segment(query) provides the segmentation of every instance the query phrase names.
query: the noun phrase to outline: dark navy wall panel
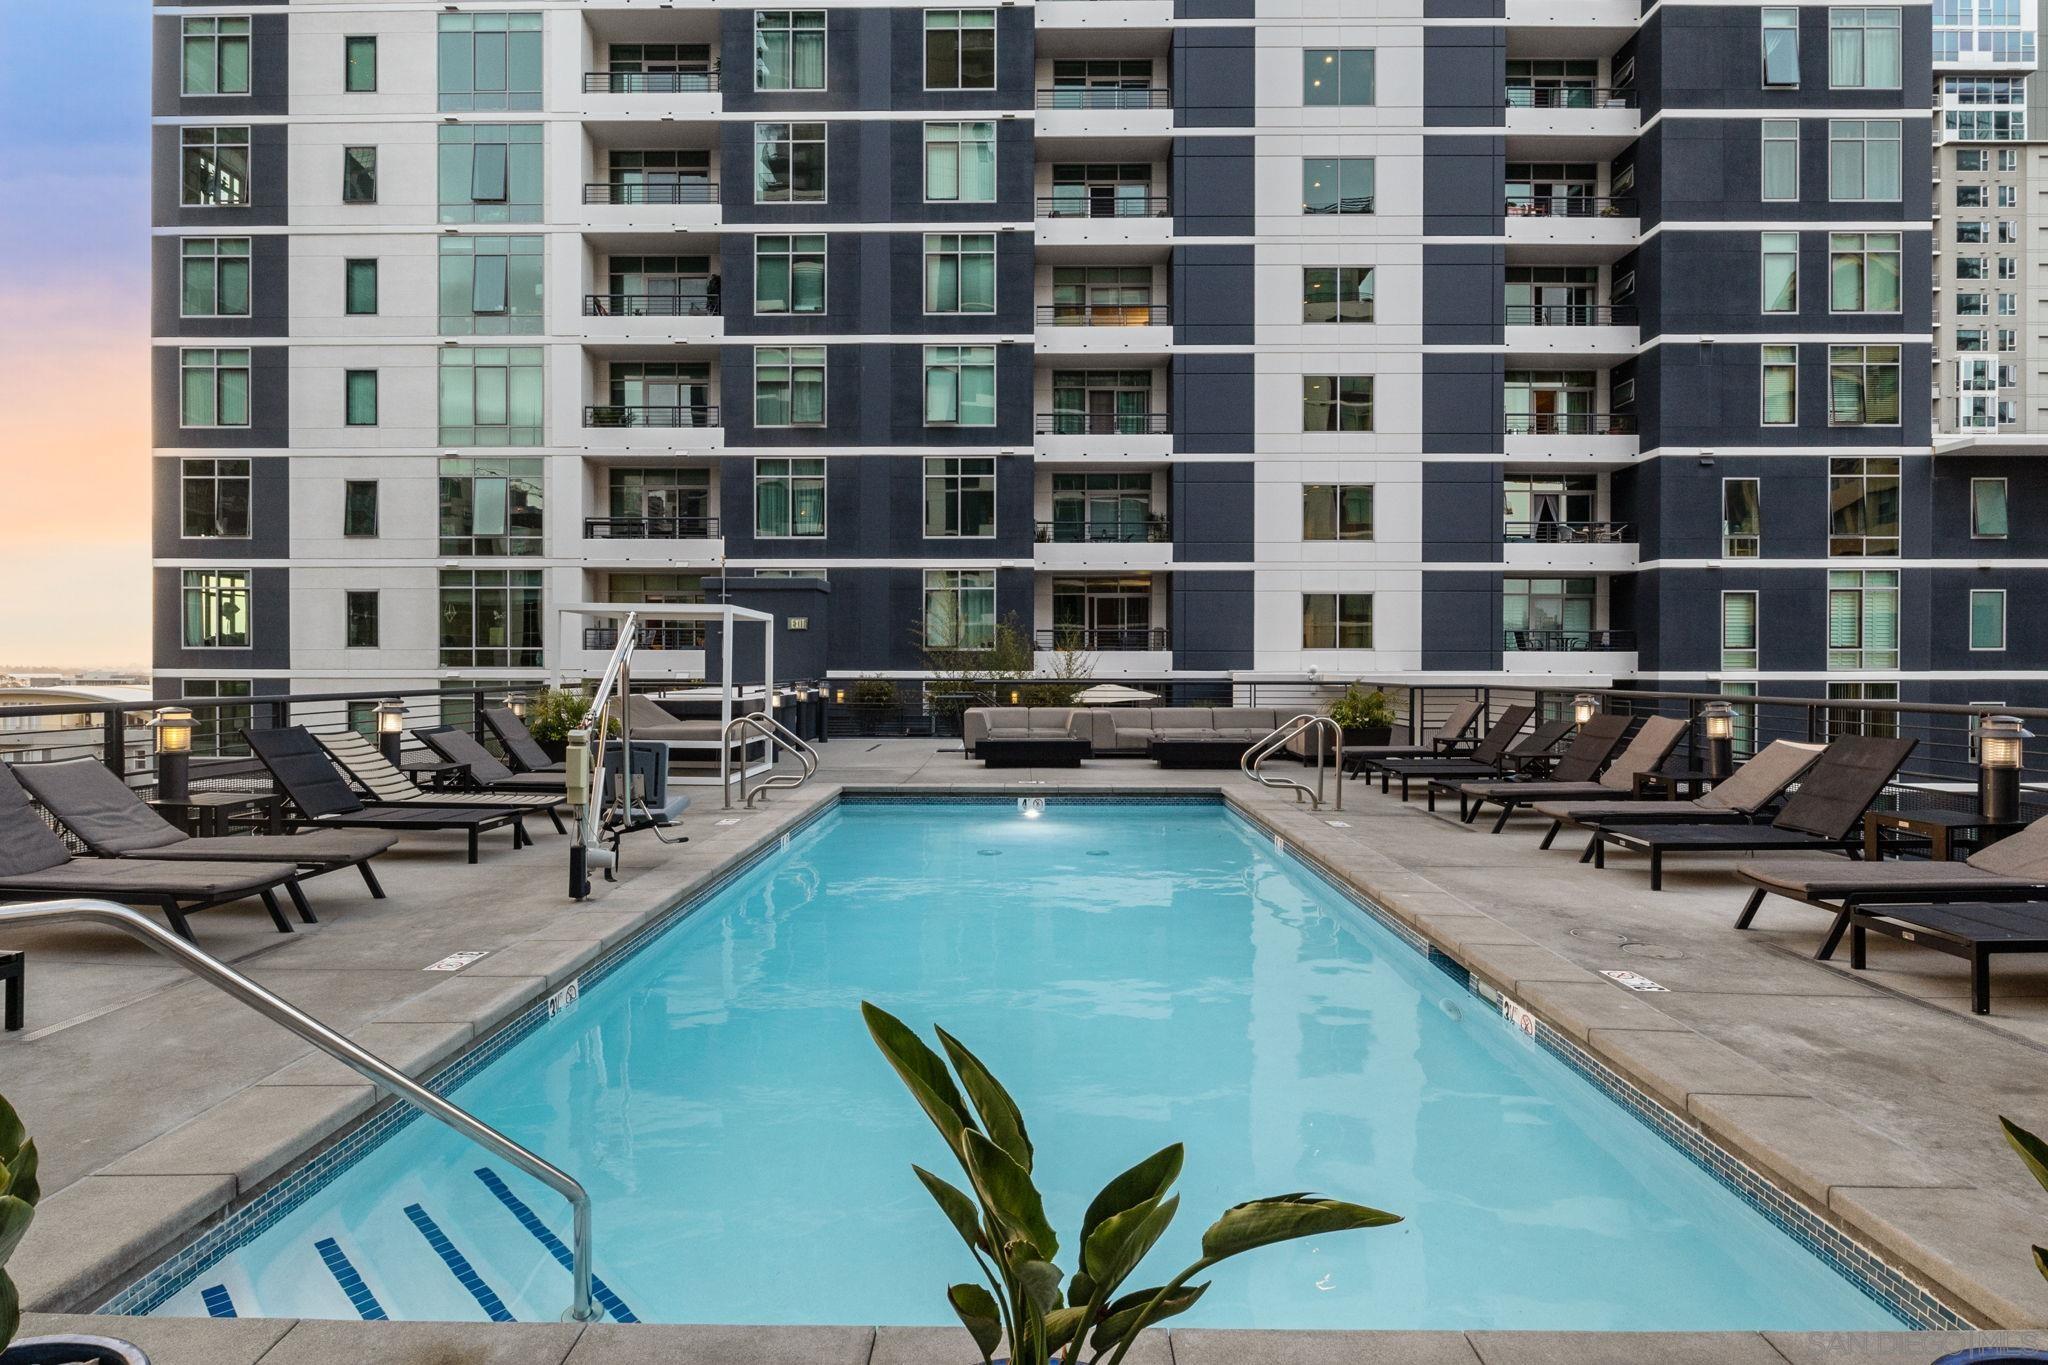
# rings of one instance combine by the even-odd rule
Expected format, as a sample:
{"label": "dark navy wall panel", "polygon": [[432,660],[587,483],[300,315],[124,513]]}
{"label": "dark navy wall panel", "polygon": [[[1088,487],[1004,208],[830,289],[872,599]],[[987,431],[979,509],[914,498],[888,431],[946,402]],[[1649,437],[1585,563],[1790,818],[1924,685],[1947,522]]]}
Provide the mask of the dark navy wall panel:
{"label": "dark navy wall panel", "polygon": [[1175,345],[1219,345],[1250,346],[1254,340],[1253,248],[1249,245],[1184,245],[1172,249],[1169,296]]}
{"label": "dark navy wall panel", "polygon": [[1799,230],[1798,313],[1762,313],[1762,234],[1756,230],[1673,232],[1654,235],[1616,269],[1636,271],[1640,330],[1644,340],[1666,333],[1723,337],[1746,334],[1824,333],[1846,339],[1862,333],[1884,337],[1928,331],[1931,325],[1931,232],[1904,232],[1901,243],[1901,312],[1888,314],[1833,313],[1829,307],[1829,233],[1824,225]]}
{"label": "dark navy wall panel", "polygon": [[1254,138],[1233,136],[1174,137],[1171,168],[1171,190],[1176,235],[1248,236],[1254,229],[1255,208]]}
{"label": "dark navy wall panel", "polygon": [[1185,127],[1250,127],[1254,123],[1256,54],[1255,30],[1248,27],[1195,27],[1173,29],[1170,85],[1176,126]]}
{"label": "dark navy wall panel", "polygon": [[1423,453],[1498,453],[1503,450],[1503,364],[1500,355],[1430,354],[1422,356]]}
{"label": "dark navy wall panel", "polygon": [[996,535],[991,538],[925,537],[923,521],[923,456],[864,455],[827,457],[826,534],[820,537],[756,538],[754,531],[754,457],[726,456],[720,460],[720,510],[729,559],[781,559],[872,558],[928,559],[1029,558],[1034,550],[1033,469],[1030,456],[995,456],[997,483]]}
{"label": "dark navy wall panel", "polygon": [[758,428],[754,424],[754,346],[728,345],[721,347],[721,414],[728,447],[757,446],[829,447],[838,446],[1028,446],[1032,439],[1032,367],[1029,347],[996,346],[997,422],[991,427],[925,426],[923,420],[923,346],[916,344],[878,345],[839,344],[826,348],[826,420],[822,425]]}
{"label": "dark navy wall panel", "polygon": [[[157,126],[150,129],[152,156],[151,199],[152,223],[157,226],[181,226],[199,233],[233,234],[250,226],[283,226],[287,221],[289,200],[288,181],[287,127],[280,123],[249,125],[249,205],[240,207],[187,207],[180,205],[182,168],[181,131],[178,126]],[[339,202],[340,186],[338,169],[333,189],[334,201]],[[222,118],[217,126],[239,126]]]}
{"label": "dark navy wall panel", "polygon": [[1253,536],[1254,465],[1250,461],[1177,463],[1169,471],[1175,563],[1204,561],[1249,562],[1254,557]]}
{"label": "dark navy wall panel", "polygon": [[[181,16],[155,16],[152,21],[152,113],[161,116],[213,119],[223,123],[236,123],[253,116],[287,114],[289,105],[289,18],[282,14],[257,14],[250,18],[250,44],[249,93],[242,95],[212,96],[187,96],[182,93]],[[332,46],[334,68],[340,71],[344,60],[340,34],[327,38],[305,38],[300,41],[325,41]]]}
{"label": "dark navy wall panel", "polygon": [[1503,642],[1501,576],[1494,572],[1431,571],[1422,573],[1421,602],[1421,666],[1427,670],[1462,671],[1499,669]]}
{"label": "dark navy wall panel", "polygon": [[1758,119],[1673,118],[1663,121],[1641,134],[1634,159],[1641,216],[1645,229],[1666,218],[1702,222],[1767,222],[1789,226],[1806,222],[1924,221],[1929,215],[1931,163],[1928,118],[1908,115],[1901,120],[1901,200],[1832,202],[1828,198],[1829,119],[1823,114],[1800,120],[1799,202],[1764,202],[1761,181],[1761,125]]}
{"label": "dark navy wall panel", "polygon": [[1432,127],[1498,127],[1504,123],[1504,101],[1506,37],[1505,28],[1480,26],[1424,28],[1424,125]]}
{"label": "dark navy wall panel", "polygon": [[1504,217],[1505,139],[1479,135],[1425,135],[1423,171],[1424,232],[1436,236],[1500,236]]}
{"label": "dark navy wall panel", "polygon": [[1169,378],[1174,450],[1183,453],[1244,453],[1252,450],[1254,357],[1246,354],[1180,354],[1172,359]]}
{"label": "dark navy wall panel", "polygon": [[1916,379],[1928,373],[1930,348],[1923,344],[1902,346],[1901,422],[1894,426],[1829,426],[1828,343],[1812,342],[1799,344],[1798,425],[1766,427],[1761,420],[1761,353],[1758,344],[1674,342],[1651,349],[1624,371],[1636,379],[1635,411],[1640,422],[1642,447],[1892,446],[1924,448],[1930,421],[1930,390]]}
{"label": "dark navy wall panel", "polygon": [[[161,457],[152,461],[153,553],[156,557],[232,561],[289,559],[290,555],[290,490],[289,459],[281,457],[252,457],[250,475],[249,537],[239,539],[207,538],[188,539],[182,536],[182,459]],[[205,459],[214,457],[203,454],[187,458]]]}
{"label": "dark navy wall panel", "polygon": [[1427,245],[1423,246],[1423,341],[1430,345],[1500,345],[1503,341],[1503,306],[1505,247],[1489,245]]}
{"label": "dark navy wall panel", "polygon": [[250,425],[246,427],[180,428],[180,346],[154,346],[151,357],[153,445],[158,447],[227,448],[285,448],[291,445],[289,416],[290,348],[283,346],[250,347]]}
{"label": "dark navy wall panel", "polygon": [[[756,232],[729,232],[721,235],[722,308],[727,336],[782,337],[865,335],[992,334],[1029,332],[1034,314],[1033,241],[1028,233],[995,232],[997,268],[996,313],[974,315],[928,315],[923,312],[924,240],[922,234],[837,231],[827,234],[826,310],[819,314],[758,314],[753,312]],[[779,234],[783,228],[768,228],[766,234]]]}
{"label": "dark navy wall panel", "polygon": [[723,15],[720,49],[721,96],[728,112],[794,115],[838,112],[916,109],[970,112],[1030,108],[1035,46],[1031,10],[1009,6],[997,10],[997,84],[994,90],[928,91],[924,89],[923,10],[918,8],[841,8],[827,11],[826,89],[819,91],[761,91],[754,89],[753,10],[736,10]]}
{"label": "dark navy wall panel", "polygon": [[1500,561],[1503,555],[1503,510],[1502,465],[1476,462],[1443,462],[1422,464],[1422,558],[1427,562],[1475,562]]}
{"label": "dark navy wall panel", "polygon": [[[2048,469],[2034,458],[1944,456],[1931,460],[1930,499],[1934,543],[1944,555],[1977,559],[2048,558]],[[2004,539],[1973,538],[1970,499],[1972,478],[2005,479],[2007,484],[2008,534]]]}
{"label": "dark navy wall panel", "polygon": [[1254,589],[1252,573],[1245,571],[1175,572],[1170,607],[1170,633],[1175,669],[1217,670],[1250,667],[1255,659],[1252,647]]}
{"label": "dark navy wall panel", "polygon": [[1925,6],[1901,7],[1902,82],[1896,90],[1831,90],[1828,69],[1829,15],[1826,6],[1799,7],[1800,84],[1794,89],[1762,87],[1760,11],[1756,6],[1662,6],[1644,20],[1636,45],[1638,88],[1643,91],[1646,116],[1659,110],[1733,108],[1793,112],[1832,108],[1926,110],[1927,84],[1913,75],[1931,70],[1931,11]]}
{"label": "dark navy wall panel", "polygon": [[290,667],[290,608],[289,571],[281,568],[256,568],[250,572],[250,647],[186,649],[182,641],[181,569],[153,568],[152,652],[154,667],[206,670],[266,670]]}
{"label": "dark navy wall panel", "polygon": [[[150,238],[152,270],[151,321],[154,336],[200,338],[282,337],[289,333],[289,238],[281,234],[258,234],[250,237],[250,314],[245,317],[180,318],[182,275],[181,264],[182,238],[163,236]],[[339,259],[331,263],[337,273],[345,267]],[[209,235],[194,231],[191,236]]]}

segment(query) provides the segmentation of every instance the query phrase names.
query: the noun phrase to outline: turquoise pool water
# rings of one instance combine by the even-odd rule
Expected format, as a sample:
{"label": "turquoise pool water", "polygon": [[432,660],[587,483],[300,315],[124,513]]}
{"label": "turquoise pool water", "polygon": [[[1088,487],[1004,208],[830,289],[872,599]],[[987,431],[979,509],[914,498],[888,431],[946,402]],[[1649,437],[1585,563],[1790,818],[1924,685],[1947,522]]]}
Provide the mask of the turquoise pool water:
{"label": "turquoise pool water", "polygon": [[[912,1161],[951,1173],[944,1147],[867,1038],[856,1004],[871,998],[922,1030],[939,1021],[978,1050],[1026,1111],[1054,1224],[1069,1239],[1087,1200],[1109,1176],[1171,1140],[1188,1145],[1181,1220],[1149,1263],[1169,1274],[1187,1261],[1209,1217],[1239,1199],[1306,1188],[1404,1213],[1402,1226],[1267,1249],[1223,1266],[1190,1324],[1301,1328],[1831,1329],[1899,1327],[1897,1318],[1354,904],[1220,805],[1051,805],[1034,820],[1011,805],[846,805],[799,833],[460,1086],[456,1100],[584,1180],[595,1197],[597,1268],[614,1315],[658,1322],[948,1323],[942,1287],[972,1272],[951,1231],[908,1170]],[[568,1278],[547,1242],[568,1225],[558,1198],[434,1125],[414,1121],[179,1290],[161,1313],[551,1319],[566,1303]]]}

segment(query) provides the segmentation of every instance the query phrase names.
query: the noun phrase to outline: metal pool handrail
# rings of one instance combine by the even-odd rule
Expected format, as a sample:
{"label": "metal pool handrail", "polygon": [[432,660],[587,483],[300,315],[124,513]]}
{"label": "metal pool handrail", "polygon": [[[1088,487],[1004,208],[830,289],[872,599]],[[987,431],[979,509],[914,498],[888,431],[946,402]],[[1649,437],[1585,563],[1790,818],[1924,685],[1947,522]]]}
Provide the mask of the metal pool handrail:
{"label": "metal pool handrail", "polygon": [[[1309,798],[1313,809],[1320,810],[1324,800],[1324,735],[1333,736],[1337,779],[1334,809],[1341,811],[1343,787],[1343,738],[1341,728],[1330,717],[1304,713],[1292,717],[1245,751],[1240,760],[1241,771],[1250,779],[1269,788],[1295,791],[1298,803],[1303,795]],[[1297,735],[1308,730],[1316,731],[1316,786],[1312,789],[1290,778],[1265,776],[1261,770],[1264,762],[1273,752]]]}
{"label": "metal pool handrail", "polygon": [[770,774],[749,794],[746,788],[747,763],[743,752],[738,777],[743,805],[749,809],[770,788],[798,787],[815,775],[820,760],[814,748],[781,723],[764,713],[747,713],[733,718],[723,729],[721,744],[721,784],[724,794],[724,808],[731,809],[731,746],[738,732],[750,728],[768,740],[771,763],[775,744],[779,741],[797,755],[803,770],[800,774]]}
{"label": "metal pool handrail", "polygon": [[428,1090],[376,1056],[237,971],[129,909],[102,899],[64,899],[0,908],[0,929],[23,924],[95,923],[124,932],[367,1078],[399,1100],[430,1116],[552,1188],[569,1202],[573,1213],[573,1299],[564,1320],[593,1321],[600,1315],[592,1296],[592,1238],[590,1197],[576,1179],[465,1111]]}

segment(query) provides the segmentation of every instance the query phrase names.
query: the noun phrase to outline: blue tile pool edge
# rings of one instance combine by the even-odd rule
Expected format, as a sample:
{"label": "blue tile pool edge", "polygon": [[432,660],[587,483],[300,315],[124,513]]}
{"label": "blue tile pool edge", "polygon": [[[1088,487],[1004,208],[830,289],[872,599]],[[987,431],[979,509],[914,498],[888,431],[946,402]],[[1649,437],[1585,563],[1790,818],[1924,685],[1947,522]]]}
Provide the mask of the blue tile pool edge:
{"label": "blue tile pool edge", "polygon": [[[1972,1331],[1978,1326],[1719,1144],[1538,1017],[1534,1040],[1911,1329]],[[843,805],[1014,805],[1026,796],[1066,805],[1222,806],[1271,841],[1274,848],[1431,962],[1491,1009],[1499,1010],[1502,996],[1423,935],[1371,900],[1364,891],[1220,790],[1210,793],[929,792],[854,788],[839,791],[687,893],[573,979],[578,991],[596,985],[767,857],[784,850],[795,836]],[[226,1256],[256,1238],[417,1118],[420,1112],[388,1100],[376,1113],[225,1216],[94,1311],[106,1315],[141,1315],[153,1312]],[[447,1094],[557,1013],[560,992],[543,990],[533,1002],[422,1083],[437,1094]]]}

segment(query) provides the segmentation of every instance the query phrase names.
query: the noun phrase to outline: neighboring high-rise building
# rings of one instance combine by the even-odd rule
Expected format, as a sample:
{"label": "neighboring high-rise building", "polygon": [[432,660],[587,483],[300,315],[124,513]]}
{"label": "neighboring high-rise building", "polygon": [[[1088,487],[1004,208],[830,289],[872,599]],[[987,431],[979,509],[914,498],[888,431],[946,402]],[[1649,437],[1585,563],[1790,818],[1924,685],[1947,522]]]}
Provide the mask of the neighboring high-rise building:
{"label": "neighboring high-rise building", "polygon": [[[2021,700],[1980,673],[2042,663],[2005,646],[2005,574],[1981,565],[2032,544],[2007,532],[2006,491],[1930,456],[1929,8],[1652,4],[1583,0],[1396,0],[1376,10],[1258,0],[1058,0],[958,8],[549,3],[502,6],[366,0],[304,7],[189,6],[156,16],[155,316],[158,690],[217,696],[572,676],[598,666],[613,630],[560,608],[713,599],[775,609],[783,673],[917,677],[931,648],[978,648],[1013,617],[1045,650],[1083,650],[1097,676],[1229,682],[1294,677],[1528,678],[1934,700]],[[701,631],[650,631],[638,676],[690,676],[703,666]],[[2018,49],[1993,0],[1944,44],[2004,62]]]}

